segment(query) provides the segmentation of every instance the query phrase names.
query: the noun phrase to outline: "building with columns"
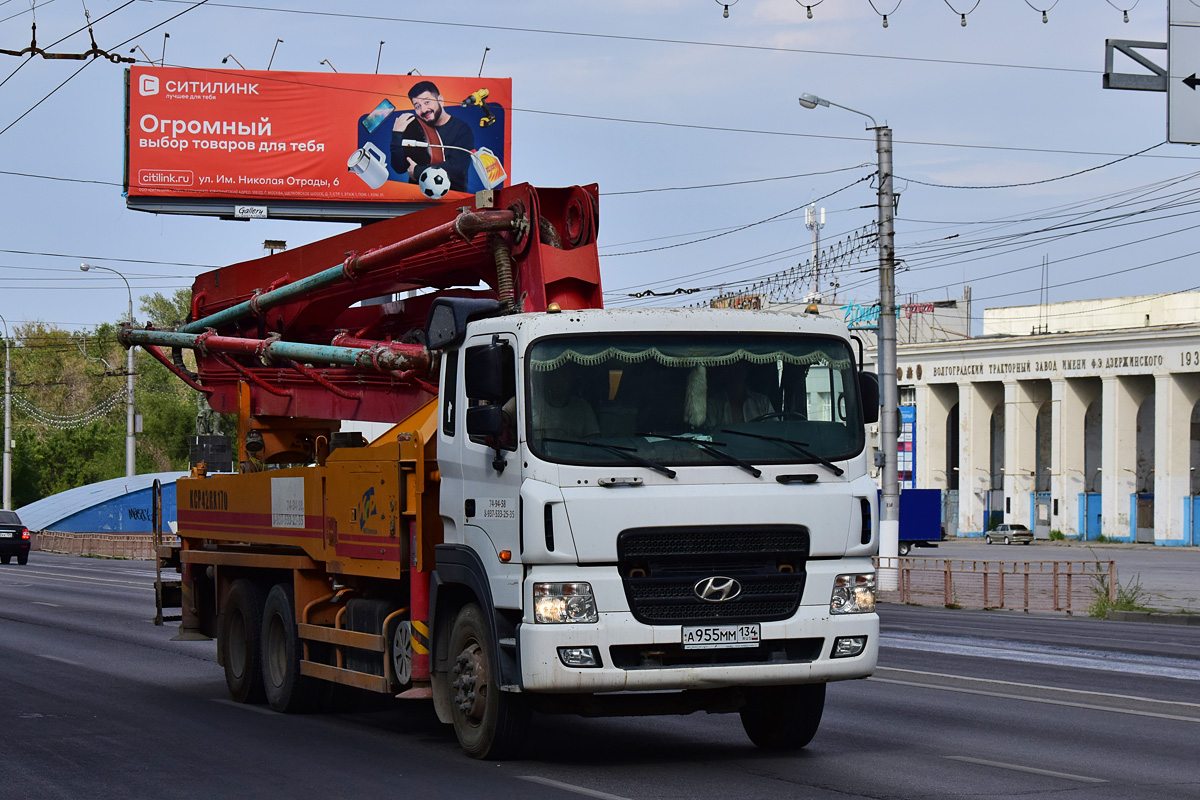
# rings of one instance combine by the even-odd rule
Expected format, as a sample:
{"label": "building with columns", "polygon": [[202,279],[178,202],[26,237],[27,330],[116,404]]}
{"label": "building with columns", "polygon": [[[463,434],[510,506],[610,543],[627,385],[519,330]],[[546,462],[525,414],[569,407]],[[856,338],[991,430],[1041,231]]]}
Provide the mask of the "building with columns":
{"label": "building with columns", "polygon": [[1053,529],[1072,537],[1151,542],[1162,545],[1200,545],[1200,332],[1200,292],[1073,302],[985,311],[983,337],[898,345],[900,404],[914,406],[911,450],[914,487],[946,489],[959,536],[979,536],[999,522],[1024,523],[1045,539]]}

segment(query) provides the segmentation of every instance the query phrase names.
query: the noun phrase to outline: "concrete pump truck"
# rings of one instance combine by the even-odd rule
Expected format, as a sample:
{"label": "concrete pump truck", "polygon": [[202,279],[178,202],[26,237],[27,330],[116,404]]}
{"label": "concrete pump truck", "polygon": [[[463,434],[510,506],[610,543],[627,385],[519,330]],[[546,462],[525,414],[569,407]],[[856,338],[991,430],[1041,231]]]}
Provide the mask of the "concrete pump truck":
{"label": "concrete pump truck", "polygon": [[[614,715],[737,712],[751,741],[767,749],[803,748],[818,730],[828,682],[869,676],[876,665],[879,623],[875,612],[876,488],[868,474],[864,427],[878,416],[878,382],[861,368],[862,354],[842,322],[813,314],[687,308],[603,309],[597,252],[598,194],[595,186],[546,189],[522,185],[478,194],[474,207],[425,209],[285,252],[201,274],[194,283],[190,322],[170,331],[125,326],[120,335],[124,346],[141,346],[238,423],[235,474],[207,473],[202,464],[177,484],[179,543],[159,551],[180,572],[182,635],[214,637],[231,698],[289,713],[314,708],[338,685],[431,701],[467,753],[482,759],[518,753],[533,712]],[[393,424],[372,441],[340,429],[346,419]]]}

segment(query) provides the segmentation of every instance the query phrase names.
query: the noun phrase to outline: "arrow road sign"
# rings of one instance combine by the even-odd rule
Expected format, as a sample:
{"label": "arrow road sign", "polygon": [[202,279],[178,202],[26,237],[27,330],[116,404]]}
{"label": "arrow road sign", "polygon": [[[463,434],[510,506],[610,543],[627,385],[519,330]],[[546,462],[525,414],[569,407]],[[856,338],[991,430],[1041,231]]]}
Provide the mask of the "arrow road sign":
{"label": "arrow road sign", "polygon": [[1197,90],[1200,83],[1200,27],[1188,25],[1170,25],[1169,30],[1168,52],[1169,56],[1169,76],[1167,85],[1168,103],[1167,138],[1169,142],[1200,144],[1200,94]]}

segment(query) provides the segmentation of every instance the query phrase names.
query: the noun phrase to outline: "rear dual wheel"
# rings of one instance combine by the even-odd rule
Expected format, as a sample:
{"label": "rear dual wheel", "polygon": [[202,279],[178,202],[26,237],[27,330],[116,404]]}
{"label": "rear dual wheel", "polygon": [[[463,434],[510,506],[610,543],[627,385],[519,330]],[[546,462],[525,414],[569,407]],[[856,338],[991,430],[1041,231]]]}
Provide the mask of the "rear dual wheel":
{"label": "rear dual wheel", "polygon": [[321,682],[301,674],[300,665],[302,650],[295,619],[293,590],[287,584],[277,584],[268,593],[262,616],[262,678],[267,702],[273,710],[285,713],[301,713],[314,710],[322,701]]}
{"label": "rear dual wheel", "polygon": [[265,698],[264,686],[262,678],[261,637],[264,603],[264,591],[257,583],[243,578],[234,581],[227,598],[219,635],[227,688],[232,699],[240,703],[262,703]]}

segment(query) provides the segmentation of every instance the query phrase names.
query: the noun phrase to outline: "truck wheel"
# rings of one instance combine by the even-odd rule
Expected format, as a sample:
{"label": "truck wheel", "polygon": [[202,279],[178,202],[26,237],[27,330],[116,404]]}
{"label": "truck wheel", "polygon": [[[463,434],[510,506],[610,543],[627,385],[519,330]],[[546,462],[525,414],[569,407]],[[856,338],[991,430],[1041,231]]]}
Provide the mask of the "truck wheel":
{"label": "truck wheel", "polygon": [[410,621],[397,619],[391,623],[385,635],[390,644],[390,653],[393,676],[396,684],[393,688],[400,691],[411,683],[412,677],[412,650],[411,637],[412,627]]}
{"label": "truck wheel", "polygon": [[222,617],[222,626],[219,634],[227,688],[232,699],[240,703],[262,703],[265,699],[262,677],[261,652],[261,636],[264,602],[264,593],[261,587],[245,578],[234,581],[230,590]]}
{"label": "truck wheel", "polygon": [[516,749],[529,718],[528,706],[520,694],[500,691],[494,653],[483,613],[477,605],[469,604],[460,610],[454,621],[449,644],[449,653],[453,663],[453,679],[443,682],[453,714],[453,725],[460,745],[467,754],[478,759],[503,759],[512,755]]}
{"label": "truck wheel", "polygon": [[899,544],[898,552],[900,556],[906,556],[910,553],[911,549],[911,544],[907,542],[903,542]]}
{"label": "truck wheel", "polygon": [[285,713],[303,713],[311,710],[320,702],[319,682],[312,678],[300,675],[300,658],[302,650],[295,622],[293,592],[286,584],[277,584],[270,590],[265,604],[262,628],[262,677],[267,701],[272,709]]}
{"label": "truck wheel", "polygon": [[752,687],[745,690],[745,705],[739,710],[743,726],[751,741],[759,748],[778,751],[800,749],[809,743],[817,732],[822,716],[827,684],[815,684],[787,686]]}

